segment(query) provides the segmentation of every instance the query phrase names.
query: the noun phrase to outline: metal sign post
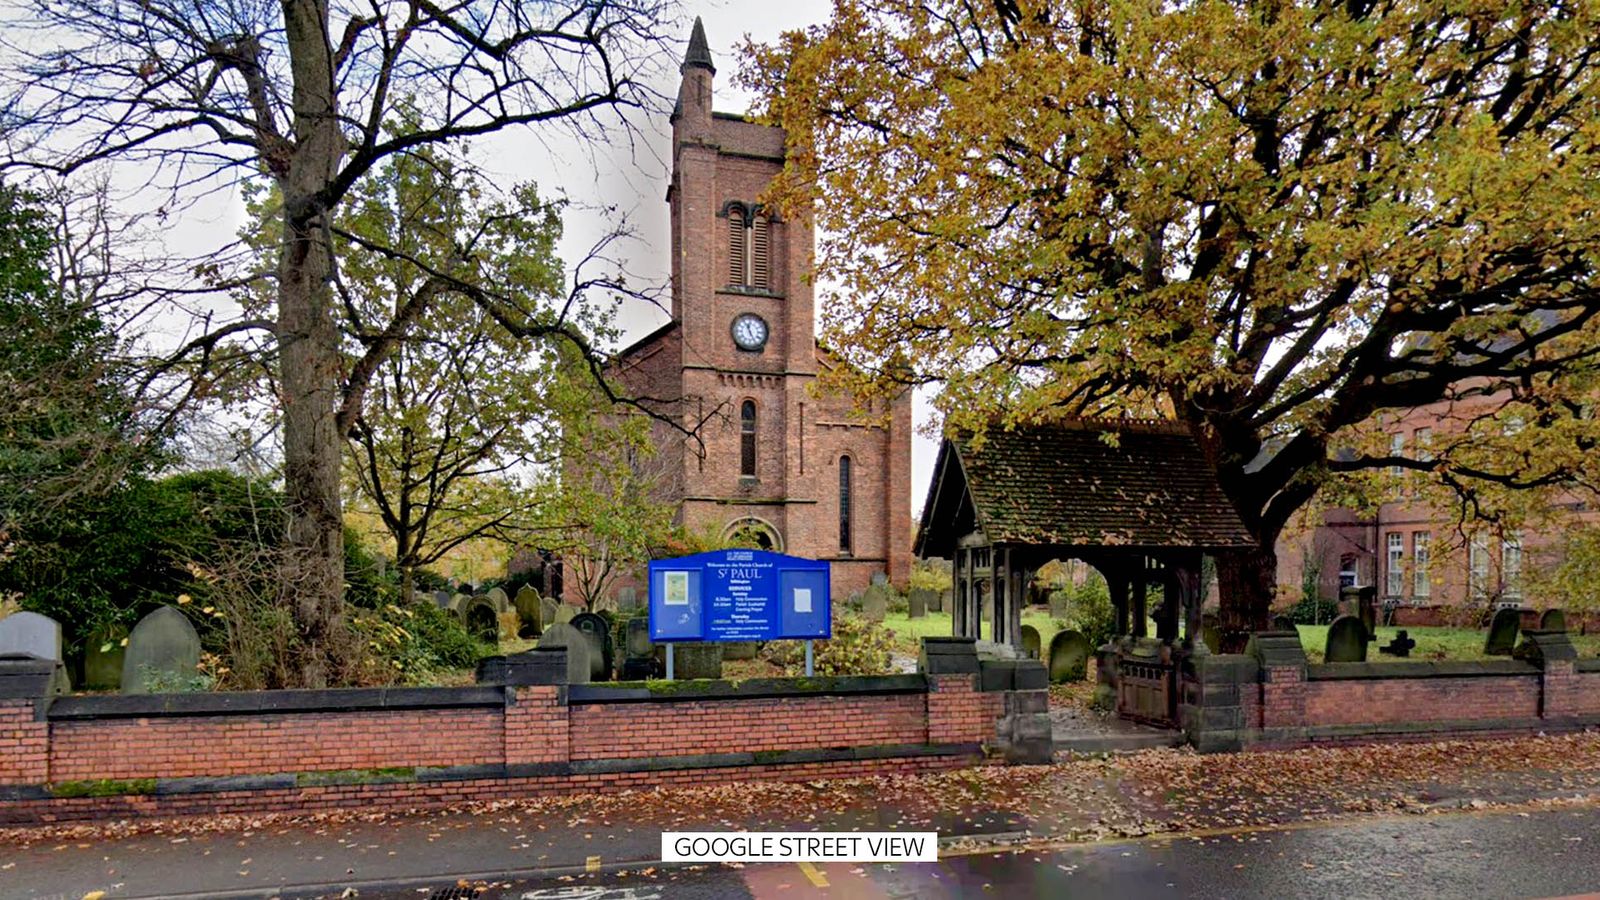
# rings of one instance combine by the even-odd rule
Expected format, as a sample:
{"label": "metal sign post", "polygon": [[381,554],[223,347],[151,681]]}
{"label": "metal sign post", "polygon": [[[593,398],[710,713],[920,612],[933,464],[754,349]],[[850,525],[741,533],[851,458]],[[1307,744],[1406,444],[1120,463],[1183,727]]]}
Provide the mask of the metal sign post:
{"label": "metal sign post", "polygon": [[[814,676],[813,663],[813,641],[808,639],[804,642],[805,648],[805,676],[809,678]],[[669,646],[669,654],[670,652],[670,644]]]}
{"label": "metal sign post", "polygon": [[666,643],[666,680],[670,681],[674,679],[674,645],[671,643]]}

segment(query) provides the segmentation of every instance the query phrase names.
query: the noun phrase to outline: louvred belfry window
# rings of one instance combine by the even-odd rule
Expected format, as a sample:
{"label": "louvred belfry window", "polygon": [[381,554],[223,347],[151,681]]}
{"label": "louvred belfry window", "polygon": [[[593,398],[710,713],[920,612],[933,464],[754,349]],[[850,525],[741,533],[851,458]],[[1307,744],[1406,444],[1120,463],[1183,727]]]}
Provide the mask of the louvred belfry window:
{"label": "louvred belfry window", "polygon": [[751,400],[745,400],[741,407],[741,477],[756,477],[756,456],[757,417],[756,404]]}
{"label": "louvred belfry window", "polygon": [[749,286],[765,289],[770,286],[769,273],[770,269],[769,262],[770,257],[769,246],[769,221],[767,216],[758,213],[751,224],[750,235],[750,273]]}
{"label": "louvred belfry window", "polygon": [[747,235],[748,225],[743,209],[734,205],[728,209],[729,237],[729,284],[742,285],[747,283],[748,249]]}

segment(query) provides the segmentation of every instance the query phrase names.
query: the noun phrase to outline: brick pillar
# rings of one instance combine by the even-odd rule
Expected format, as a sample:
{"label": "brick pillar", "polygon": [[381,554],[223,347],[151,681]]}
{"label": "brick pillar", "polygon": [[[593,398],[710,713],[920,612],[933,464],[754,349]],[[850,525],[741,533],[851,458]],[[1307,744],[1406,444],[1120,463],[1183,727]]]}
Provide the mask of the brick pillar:
{"label": "brick pillar", "polygon": [[989,711],[991,701],[978,690],[978,662],[974,639],[970,637],[946,638],[924,638],[919,660],[919,671],[926,676],[928,683],[927,704],[927,743],[932,745],[981,743],[994,735],[994,716]]}
{"label": "brick pillar", "polygon": [[569,709],[566,702],[567,656],[565,648],[537,648],[531,651],[504,658],[503,664],[492,671],[506,685],[507,697],[504,725],[504,762],[510,776],[533,774],[527,767],[564,766],[570,760]]}
{"label": "brick pillar", "polygon": [[49,782],[49,726],[45,714],[57,663],[26,655],[0,657],[0,786],[41,785]]}
{"label": "brick pillar", "polygon": [[1575,720],[1579,708],[1579,677],[1576,667],[1577,653],[1565,631],[1530,630],[1523,632],[1524,642],[1515,650],[1515,656],[1535,663],[1541,667],[1541,691],[1540,718],[1557,722]]}
{"label": "brick pillar", "polygon": [[1306,726],[1305,695],[1307,675],[1307,660],[1297,632],[1262,632],[1252,635],[1247,650],[1247,655],[1252,656],[1260,668],[1260,727],[1271,740],[1298,739]]}

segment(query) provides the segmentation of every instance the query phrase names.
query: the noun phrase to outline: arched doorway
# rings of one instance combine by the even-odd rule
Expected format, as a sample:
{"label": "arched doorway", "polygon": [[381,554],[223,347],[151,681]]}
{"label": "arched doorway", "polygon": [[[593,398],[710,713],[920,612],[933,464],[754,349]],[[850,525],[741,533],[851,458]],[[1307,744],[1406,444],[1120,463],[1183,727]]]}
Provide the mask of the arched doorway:
{"label": "arched doorway", "polygon": [[782,537],[778,529],[769,522],[758,517],[747,516],[732,520],[724,530],[723,535],[724,540],[737,544],[782,553],[784,547]]}

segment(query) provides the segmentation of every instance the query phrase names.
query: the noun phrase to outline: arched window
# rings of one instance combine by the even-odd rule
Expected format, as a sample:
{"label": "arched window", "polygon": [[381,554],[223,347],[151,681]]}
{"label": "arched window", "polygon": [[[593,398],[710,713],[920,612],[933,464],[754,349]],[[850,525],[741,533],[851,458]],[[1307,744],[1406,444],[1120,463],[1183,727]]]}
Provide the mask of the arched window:
{"label": "arched window", "polygon": [[744,400],[741,409],[741,476],[753,478],[756,476],[756,455],[757,416],[756,405],[753,400]]}
{"label": "arched window", "polygon": [[852,471],[852,459],[848,456],[841,456],[839,462],[839,547],[841,552],[849,553],[852,549],[851,505],[852,499],[851,481]]}

